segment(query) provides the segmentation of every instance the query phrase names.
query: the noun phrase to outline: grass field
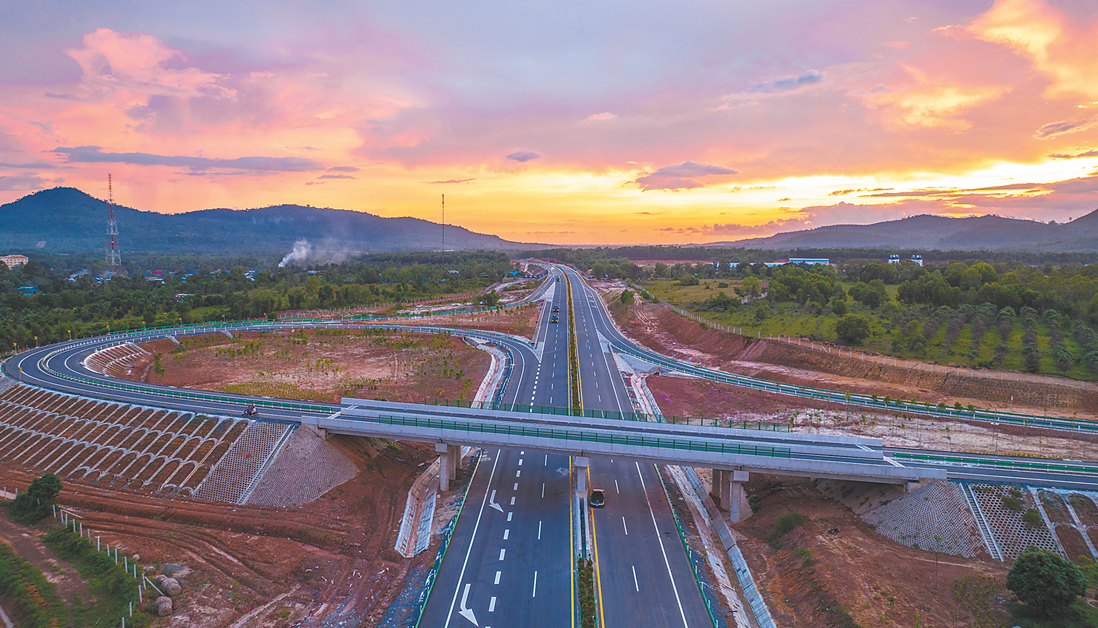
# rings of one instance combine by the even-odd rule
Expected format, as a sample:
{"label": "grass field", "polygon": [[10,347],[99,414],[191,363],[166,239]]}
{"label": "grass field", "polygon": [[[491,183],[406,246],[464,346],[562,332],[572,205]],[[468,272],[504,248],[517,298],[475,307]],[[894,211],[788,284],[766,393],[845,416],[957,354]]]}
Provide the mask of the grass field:
{"label": "grass field", "polygon": [[[901,358],[921,360],[943,364],[985,365],[1009,370],[1024,371],[1022,336],[1025,331],[1019,319],[1015,321],[1013,330],[1006,342],[1007,353],[1000,367],[995,364],[995,346],[1003,342],[993,321],[981,338],[974,355],[969,355],[972,350],[972,320],[966,322],[956,340],[946,345],[948,322],[944,322],[929,338],[923,350],[912,350],[902,347],[894,348],[894,340],[902,331],[898,328],[914,320],[921,327],[929,318],[932,311],[927,308],[908,308],[895,302],[897,286],[886,286],[896,308],[890,314],[885,307],[874,311],[848,299],[848,312],[865,315],[870,322],[871,335],[859,348]],[[704,280],[697,286],[677,286],[674,280],[652,280],[639,284],[655,297],[693,312],[707,319],[727,326],[740,328],[749,336],[787,335],[809,337],[821,341],[839,342],[834,328],[839,318],[827,308],[819,312],[792,302],[770,304],[763,302],[746,304],[730,312],[706,311],[698,308],[706,299],[723,291],[732,297],[738,280]],[[1060,375],[1093,382],[1098,376],[1079,359],[1066,373],[1059,370],[1049,353],[1050,331],[1045,322],[1039,322],[1037,328],[1038,338],[1037,342],[1042,354],[1038,373]],[[1065,346],[1077,357],[1081,357],[1081,350],[1068,334],[1064,341]],[[842,282],[843,289],[849,290],[852,282]],[[760,318],[759,309],[765,310],[765,318]]]}

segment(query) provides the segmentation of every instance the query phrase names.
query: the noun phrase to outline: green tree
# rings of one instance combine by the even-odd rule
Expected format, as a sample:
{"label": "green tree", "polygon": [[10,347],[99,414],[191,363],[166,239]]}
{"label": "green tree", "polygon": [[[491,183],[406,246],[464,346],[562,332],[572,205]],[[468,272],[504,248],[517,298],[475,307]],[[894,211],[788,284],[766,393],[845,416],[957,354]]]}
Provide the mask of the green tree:
{"label": "green tree", "polygon": [[1070,608],[1078,595],[1085,595],[1087,582],[1083,572],[1074,564],[1047,550],[1031,546],[1018,557],[1007,576],[1006,585],[1023,603],[1046,616]]}
{"label": "green tree", "polygon": [[61,481],[55,474],[45,474],[32,482],[27,491],[19,495],[11,506],[11,512],[13,519],[19,523],[28,524],[35,523],[51,513],[53,505],[63,486]]}
{"label": "green tree", "polygon": [[840,319],[836,325],[836,332],[841,340],[853,345],[859,344],[865,340],[870,334],[869,320],[864,316],[857,314],[846,314]]}

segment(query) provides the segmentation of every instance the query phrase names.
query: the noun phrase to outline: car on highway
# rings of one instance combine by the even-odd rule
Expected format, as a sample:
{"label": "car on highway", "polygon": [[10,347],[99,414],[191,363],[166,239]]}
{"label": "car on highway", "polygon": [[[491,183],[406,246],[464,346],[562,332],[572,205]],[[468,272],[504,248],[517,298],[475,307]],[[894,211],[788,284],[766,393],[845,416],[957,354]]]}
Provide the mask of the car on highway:
{"label": "car on highway", "polygon": [[556,313],[559,311],[559,307],[558,306],[554,306],[552,309],[553,314],[554,313]]}
{"label": "car on highway", "polygon": [[589,499],[589,503],[592,508],[601,508],[605,506],[605,493],[603,489],[593,489],[590,494]]}
{"label": "car on highway", "polygon": [[558,317],[556,316],[552,316],[550,320],[550,323],[558,323],[559,321]]}

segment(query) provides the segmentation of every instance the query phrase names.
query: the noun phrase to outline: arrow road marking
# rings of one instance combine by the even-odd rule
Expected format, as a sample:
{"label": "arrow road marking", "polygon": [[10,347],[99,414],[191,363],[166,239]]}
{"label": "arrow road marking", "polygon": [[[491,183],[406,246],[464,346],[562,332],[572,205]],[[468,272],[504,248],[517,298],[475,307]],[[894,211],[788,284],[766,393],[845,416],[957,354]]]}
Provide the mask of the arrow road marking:
{"label": "arrow road marking", "polygon": [[466,606],[470,588],[471,585],[467,583],[465,585],[460,606],[459,614],[467,619],[479,628],[479,625],[472,610]]}
{"label": "arrow road marking", "polygon": [[491,495],[489,499],[489,507],[493,508],[502,513],[503,511],[502,507],[497,503],[495,501],[496,490],[492,490]]}

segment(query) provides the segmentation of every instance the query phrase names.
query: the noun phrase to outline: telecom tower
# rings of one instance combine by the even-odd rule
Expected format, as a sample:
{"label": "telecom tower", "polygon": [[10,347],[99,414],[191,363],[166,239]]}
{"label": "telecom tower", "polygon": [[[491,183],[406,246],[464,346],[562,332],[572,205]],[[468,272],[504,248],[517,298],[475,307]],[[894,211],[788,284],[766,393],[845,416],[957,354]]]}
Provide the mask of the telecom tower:
{"label": "telecom tower", "polygon": [[106,263],[112,274],[116,275],[120,272],[121,262],[121,258],[118,241],[118,231],[113,200],[113,196],[111,176],[112,175],[108,174],[108,217],[106,251]]}
{"label": "telecom tower", "polygon": [[446,195],[442,194],[442,245],[443,261],[445,260],[444,256],[446,251],[445,246],[445,196]]}

